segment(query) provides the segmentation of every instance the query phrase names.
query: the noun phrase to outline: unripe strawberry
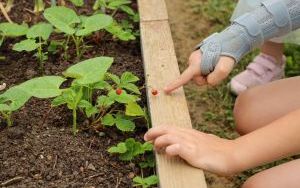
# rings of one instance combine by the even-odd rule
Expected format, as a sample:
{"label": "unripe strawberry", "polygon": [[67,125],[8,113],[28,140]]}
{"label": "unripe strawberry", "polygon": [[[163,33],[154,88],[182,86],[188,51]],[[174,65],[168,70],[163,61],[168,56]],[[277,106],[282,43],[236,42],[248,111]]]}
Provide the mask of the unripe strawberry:
{"label": "unripe strawberry", "polygon": [[117,90],[116,88],[116,93],[117,95],[121,95],[122,93],[122,89],[118,88]]}

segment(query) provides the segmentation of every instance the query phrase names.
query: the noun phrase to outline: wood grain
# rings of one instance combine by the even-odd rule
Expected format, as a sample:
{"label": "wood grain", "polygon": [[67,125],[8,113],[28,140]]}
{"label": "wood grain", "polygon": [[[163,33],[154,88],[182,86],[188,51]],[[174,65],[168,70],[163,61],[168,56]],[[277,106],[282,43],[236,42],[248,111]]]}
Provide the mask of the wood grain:
{"label": "wood grain", "polygon": [[[146,16],[150,10],[144,10],[144,7],[151,7],[151,9],[157,10],[155,5],[151,4],[158,0],[139,0],[139,6],[143,8],[140,10],[140,14],[146,17],[146,21],[141,21],[140,25],[142,50],[143,55],[147,89],[148,102],[151,119],[153,127],[165,125],[170,126],[186,127],[191,128],[192,126],[187,104],[182,87],[171,95],[165,95],[162,90],[169,83],[178,77],[180,74],[168,20],[159,20],[156,18],[153,20]],[[157,169],[159,176],[161,188],[206,188],[205,178],[202,170],[191,167],[179,158],[167,158],[165,155],[156,153]],[[158,89],[159,95],[154,97],[151,93],[151,88]],[[164,0],[160,0],[162,3]]]}
{"label": "wood grain", "polygon": [[145,21],[163,20],[167,20],[168,19],[168,15],[166,5],[164,0],[138,0],[139,7],[140,19],[142,22]]}

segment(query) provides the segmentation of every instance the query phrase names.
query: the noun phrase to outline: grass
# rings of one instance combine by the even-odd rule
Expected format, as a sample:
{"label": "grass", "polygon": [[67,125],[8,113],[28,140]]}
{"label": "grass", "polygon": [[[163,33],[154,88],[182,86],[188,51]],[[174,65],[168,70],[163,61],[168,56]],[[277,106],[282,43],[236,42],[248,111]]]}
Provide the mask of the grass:
{"label": "grass", "polygon": [[[209,88],[205,91],[200,93],[200,98],[198,93],[191,88],[187,88],[186,93],[188,100],[204,105],[206,109],[202,114],[203,121],[197,123],[194,127],[205,132],[214,134],[224,138],[232,139],[238,136],[234,129],[235,125],[233,115],[233,110],[235,99],[236,97],[232,95],[227,87],[228,81],[234,76],[246,68],[247,64],[260,52],[257,50],[244,57],[231,74],[228,79],[219,86],[214,88]],[[202,1],[191,1],[190,7],[195,14],[201,14],[205,19],[209,20],[212,26],[208,30],[206,34],[220,31],[230,24],[230,18],[236,4],[236,1],[228,0],[218,1],[220,0],[206,0]],[[300,75],[300,46],[291,44],[285,44],[285,54],[287,58],[286,71],[286,76],[288,77]],[[284,159],[264,166],[249,170],[240,174],[233,178],[234,183],[234,187],[240,187],[245,180],[254,174],[261,171],[292,159],[294,158]]]}

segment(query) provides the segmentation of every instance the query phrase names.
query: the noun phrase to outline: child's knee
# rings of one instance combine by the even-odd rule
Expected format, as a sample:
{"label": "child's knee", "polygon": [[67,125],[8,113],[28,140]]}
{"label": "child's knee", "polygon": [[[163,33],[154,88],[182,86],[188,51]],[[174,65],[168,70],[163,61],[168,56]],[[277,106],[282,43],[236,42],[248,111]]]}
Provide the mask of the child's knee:
{"label": "child's knee", "polygon": [[234,108],[234,115],[236,126],[236,130],[242,135],[243,135],[251,131],[251,125],[254,123],[255,113],[253,109],[253,106],[257,97],[254,92],[250,89],[240,94],[236,100]]}
{"label": "child's knee", "polygon": [[246,181],[242,186],[241,188],[265,188],[260,179],[258,179],[254,176],[252,177],[251,177],[247,180]]}

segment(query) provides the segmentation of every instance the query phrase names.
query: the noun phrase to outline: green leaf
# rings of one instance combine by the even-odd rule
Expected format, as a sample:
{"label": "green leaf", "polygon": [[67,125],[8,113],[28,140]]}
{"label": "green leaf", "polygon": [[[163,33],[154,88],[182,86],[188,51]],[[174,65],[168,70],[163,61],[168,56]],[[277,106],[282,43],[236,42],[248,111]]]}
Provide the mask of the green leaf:
{"label": "green leaf", "polygon": [[114,102],[114,100],[109,97],[105,96],[99,96],[97,99],[97,106],[101,106],[105,108],[107,108],[111,106]]}
{"label": "green leaf", "polygon": [[109,26],[105,28],[107,32],[111,33],[111,34],[119,39],[125,41],[134,40],[137,38],[132,34],[133,33],[125,30],[123,30],[123,28],[116,22],[115,22]]}
{"label": "green leaf", "polygon": [[88,118],[89,118],[93,115],[99,112],[97,108],[93,106],[90,102],[85,100],[81,100],[78,104],[78,107],[86,109],[85,110],[85,112]]}
{"label": "green leaf", "polygon": [[125,117],[121,116],[117,116],[115,120],[116,126],[118,129],[124,132],[129,132],[134,131],[135,127],[134,121],[133,123],[131,120],[125,119]]}
{"label": "green leaf", "polygon": [[125,84],[120,84],[120,87],[129,90],[127,91],[131,91],[135,93],[136,94],[141,95],[141,92],[140,92],[138,87],[135,85],[131,83],[123,83]]}
{"label": "green leaf", "polygon": [[139,166],[142,168],[154,168],[155,166],[155,158],[153,154],[153,153],[146,155],[146,157],[144,161],[140,162],[139,161]]}
{"label": "green leaf", "polygon": [[127,151],[126,144],[124,143],[119,143],[118,145],[110,148],[108,150],[109,153],[118,153],[122,154],[126,152]]}
{"label": "green leaf", "polygon": [[0,34],[2,31],[2,35],[10,37],[17,37],[21,36],[26,35],[28,28],[28,26],[24,24],[23,25],[19,25],[15,23],[8,23],[4,22],[6,23],[1,23],[0,26],[0,32],[1,30]]}
{"label": "green leaf", "polygon": [[113,20],[113,19],[111,16],[103,14],[97,14],[86,18],[84,21],[83,25],[84,29],[78,30],[76,33],[77,36],[83,36],[91,34],[93,32],[98,31],[112,24]]}
{"label": "green leaf", "polygon": [[120,82],[120,78],[116,75],[111,73],[106,73],[106,76],[109,78],[118,85],[119,85],[121,81]]}
{"label": "green leaf", "polygon": [[113,126],[115,123],[115,119],[112,114],[106,114],[102,119],[102,121],[101,121],[103,125],[109,126]]}
{"label": "green leaf", "polygon": [[123,92],[119,95],[115,93],[117,92],[115,90],[111,90],[108,94],[108,95],[111,99],[116,101],[120,103],[126,104],[131,103],[137,101],[137,97],[133,95],[127,94],[127,92],[125,91],[121,91]]}
{"label": "green leaf", "polygon": [[52,100],[51,105],[55,107],[62,105],[67,103],[67,102],[64,97],[64,96],[61,95],[57,97]]}
{"label": "green leaf", "polygon": [[121,79],[121,83],[134,83],[140,80],[139,79],[139,78],[132,73],[130,72],[126,72],[122,74]]}
{"label": "green leaf", "polygon": [[131,7],[123,5],[124,6],[120,6],[120,9],[125,12],[129,15],[133,15],[131,16],[135,15],[135,13]]}
{"label": "green leaf", "polygon": [[111,1],[108,5],[108,7],[115,8],[117,8],[121,6],[122,5],[130,4],[132,2],[128,0],[115,0]]}
{"label": "green leaf", "polygon": [[101,90],[105,89],[110,90],[112,88],[110,84],[103,80],[100,81],[92,85],[92,88],[95,89],[101,89]]}
{"label": "green leaf", "polygon": [[31,38],[33,39],[41,37],[44,40],[48,40],[50,36],[51,32],[52,34],[53,29],[52,25],[47,23],[39,23],[35,25],[30,28],[27,33],[27,38]]}
{"label": "green leaf", "polygon": [[131,160],[135,157],[139,155],[144,153],[142,149],[142,145],[141,143],[136,141],[132,138],[130,138],[125,141],[125,142],[127,150],[125,153],[121,154],[119,158],[122,160],[126,161],[130,161]]}
{"label": "green leaf", "polygon": [[22,41],[18,43],[17,43],[13,46],[13,50],[18,51],[18,52],[25,51],[30,52],[36,50],[40,45],[39,43],[35,43],[37,42],[33,39],[27,39]]}
{"label": "green leaf", "polygon": [[70,0],[74,5],[80,7],[84,5],[84,1],[82,0]]}
{"label": "green leaf", "polygon": [[113,58],[107,57],[97,57],[95,58],[89,59],[76,64],[67,69],[63,74],[64,76],[74,78],[76,79],[76,83],[82,85],[86,85],[95,83],[100,81],[103,80],[105,74],[110,67],[113,62]]}
{"label": "green leaf", "polygon": [[142,146],[143,150],[146,151],[152,151],[153,149],[153,144],[152,144],[149,142],[145,142]]}
{"label": "green leaf", "polygon": [[133,186],[142,186],[144,188],[148,188],[152,186],[157,185],[159,182],[159,180],[157,176],[155,175],[150,176],[145,178],[141,178],[143,177],[138,176],[133,179],[133,182],[136,184]]}
{"label": "green leaf", "polygon": [[137,103],[133,102],[134,103],[129,103],[126,105],[126,109],[125,114],[128,116],[143,116],[145,115],[143,110]]}
{"label": "green leaf", "polygon": [[50,23],[63,32],[67,34],[71,35],[75,33],[74,24],[79,23],[80,23],[81,20],[80,19],[73,10],[62,6],[56,6],[54,7],[53,7],[46,9],[43,15],[44,15],[45,19],[49,21]]}
{"label": "green leaf", "polygon": [[57,76],[43,76],[45,77],[40,77],[29,80],[19,85],[20,90],[21,89],[29,95],[32,96],[39,98],[49,98],[58,96],[63,92],[61,91],[63,90],[59,89],[60,85],[66,80],[64,78]]}
{"label": "green leaf", "polygon": [[10,104],[6,104],[10,107],[9,111],[13,111],[17,110],[23,106],[31,97],[28,93],[24,92],[19,86],[15,86],[13,87],[8,89],[7,91],[0,95],[0,98],[3,98],[7,100],[4,100]]}

